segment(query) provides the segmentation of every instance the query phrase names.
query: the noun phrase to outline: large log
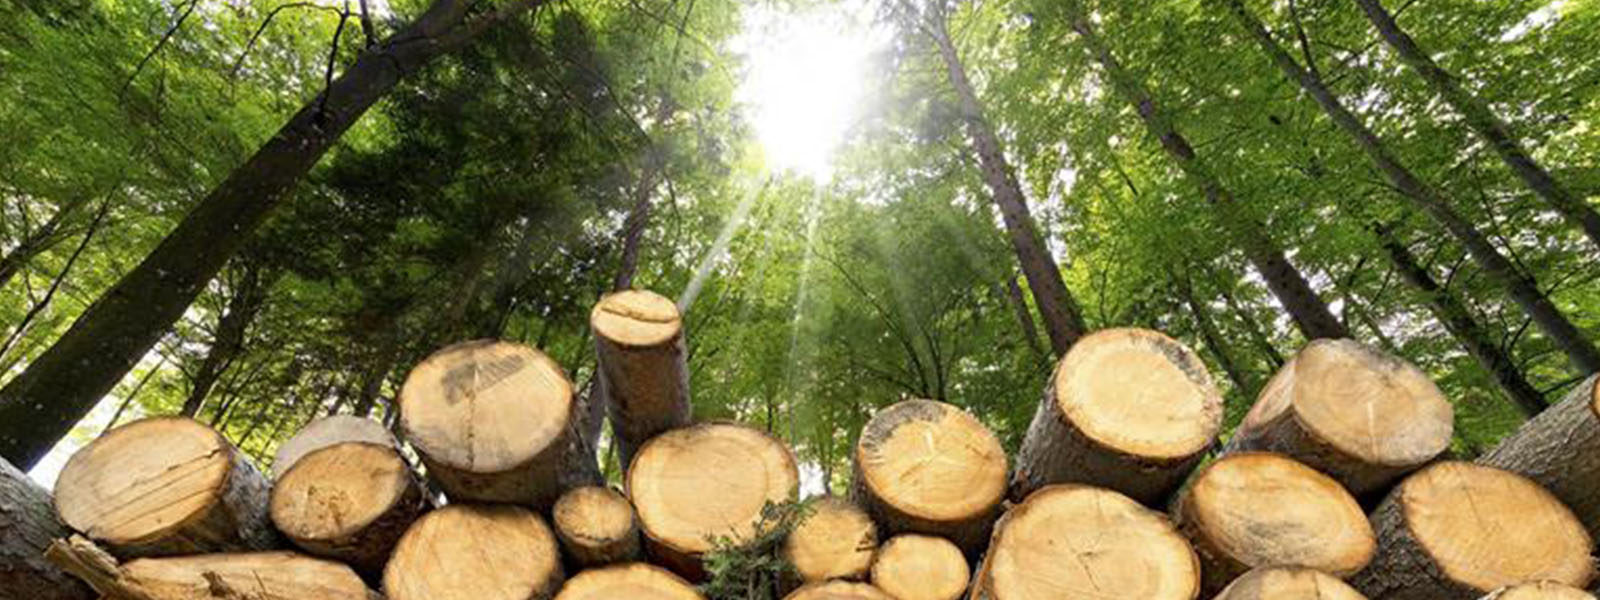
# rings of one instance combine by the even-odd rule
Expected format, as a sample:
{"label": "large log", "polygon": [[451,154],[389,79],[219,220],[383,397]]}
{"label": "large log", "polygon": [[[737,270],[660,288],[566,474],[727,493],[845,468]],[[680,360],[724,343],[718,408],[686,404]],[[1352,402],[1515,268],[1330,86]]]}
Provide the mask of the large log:
{"label": "large log", "polygon": [[1202,360],[1185,345],[1161,333],[1140,329],[1109,329],[1081,338],[1058,364],[1017,455],[1017,464],[1011,486],[1011,498],[1017,502],[1046,484],[1078,483],[1108,488],[1155,507],[1165,500],[1181,483],[1214,443],[1222,420],[1222,400]]}
{"label": "large log", "polygon": [[1251,568],[1277,566],[1307,567],[1339,577],[1350,577],[1366,566],[1376,552],[1374,532],[1360,505],[1339,483],[1317,471],[1278,454],[1247,452],[1229,455],[1202,468],[1179,497],[1171,513],[1180,530],[1190,539],[1202,563],[1203,593],[1211,596]]}
{"label": "large log", "polygon": [[1580,523],[1554,496],[1527,478],[1503,470],[1462,462],[1441,462],[1407,477],[1372,513],[1371,520],[1379,539],[1379,552],[1371,564],[1351,581],[1353,585],[1374,600],[1472,600],[1506,585],[1542,580],[1583,587],[1595,574],[1590,555],[1594,543]]}
{"label": "large log", "polygon": [[1212,600],[1368,600],[1363,595],[1338,578],[1316,570],[1296,567],[1268,567],[1255,569],[1238,578]]}
{"label": "large log", "polygon": [[786,596],[784,600],[898,600],[883,591],[869,584],[838,581],[807,585]]}
{"label": "large log", "polygon": [[561,586],[563,575],[556,539],[541,517],[527,509],[512,505],[455,504],[431,512],[417,520],[401,539],[385,569],[382,586],[391,600],[550,600]]}
{"label": "large log", "polygon": [[560,367],[543,353],[519,344],[480,339],[449,346],[431,355],[411,371],[399,394],[400,429],[421,456],[429,474],[453,501],[514,502],[546,511],[566,489],[600,481],[593,455],[578,429],[572,385]]}
{"label": "large log", "polygon": [[813,502],[809,513],[787,536],[783,549],[783,556],[794,568],[801,583],[814,583],[837,579],[861,580],[866,578],[879,543],[876,526],[864,511],[849,501],[832,497],[826,497]]}
{"label": "large log", "polygon": [[955,406],[934,401],[914,399],[902,401],[879,411],[864,428],[854,453],[851,495],[879,524],[881,534],[919,533],[947,537],[971,557],[976,555],[987,540],[1005,492],[1006,456],[997,436],[972,415]]}
{"label": "large log", "polygon": [[967,589],[970,577],[969,564],[959,548],[943,538],[913,534],[895,536],[884,544],[871,568],[871,582],[897,600],[958,600]]}
{"label": "large log", "polygon": [[1448,448],[1453,432],[1453,408],[1426,374],[1401,359],[1377,351],[1347,339],[1319,339],[1312,342],[1280,369],[1264,388],[1224,451],[1257,450],[1280,452],[1334,477],[1357,497],[1376,492],[1437,457]]}
{"label": "large log", "polygon": [[1600,483],[1600,397],[1596,384],[1600,375],[1592,375],[1571,391],[1564,400],[1528,422],[1481,458],[1478,462],[1524,475],[1542,485],[1566,504],[1585,525],[1593,536],[1600,537]]}
{"label": "large log", "polygon": [[270,549],[280,542],[271,525],[268,510],[269,484],[246,458],[215,430],[187,418],[165,417],[140,420],[117,428],[78,451],[62,469],[55,487],[56,509],[66,525],[107,546],[112,553],[124,558]]}
{"label": "large log", "polygon": [[1189,544],[1166,517],[1121,494],[1108,490],[1071,483],[1044,487],[1008,512],[996,527],[993,541],[973,583],[972,600],[1054,600],[1062,598],[1138,598],[1142,600],[1196,600],[1200,589],[1200,564]]}
{"label": "large log", "polygon": [[0,457],[0,589],[15,598],[33,600],[91,600],[97,597],[90,589],[44,558],[43,553],[53,540],[66,536],[70,532],[57,520],[48,492],[4,459]]}
{"label": "large log", "polygon": [[656,566],[643,563],[627,563],[582,572],[567,582],[554,600],[704,600],[704,596],[694,587],[669,571]]}
{"label": "large log", "polygon": [[673,301],[649,291],[627,290],[604,296],[593,309],[590,320],[596,343],[599,389],[605,394],[622,465],[626,468],[639,448],[654,435],[689,424],[691,417],[687,355],[680,313]]}
{"label": "large log", "polygon": [[640,559],[641,549],[640,535],[634,510],[628,499],[611,488],[598,486],[585,486],[570,490],[557,501],[552,512],[552,520],[555,531],[568,556],[576,566],[586,569],[612,564],[636,561]]}
{"label": "large log", "polygon": [[1595,600],[1595,596],[1583,590],[1554,582],[1542,581],[1503,588],[1481,598],[1481,600]]}
{"label": "large log", "polygon": [[399,448],[399,443],[382,423],[373,419],[349,415],[331,415],[311,422],[277,448],[272,468],[274,478],[280,478],[303,456],[327,446],[351,442],[365,442]]}
{"label": "large log", "polygon": [[400,537],[428,507],[427,497],[417,479],[391,439],[371,443],[369,436],[355,435],[353,441],[335,442],[330,438],[321,447],[290,461],[286,471],[280,472],[271,496],[271,517],[276,527],[298,546],[310,554],[346,561],[366,577],[378,577]]}
{"label": "large log", "polygon": [[756,429],[725,423],[704,423],[663,433],[646,443],[636,455],[627,474],[627,491],[637,511],[649,554],[658,563],[695,582],[706,577],[700,559],[720,537],[735,542],[751,539],[760,525],[766,505],[791,502],[797,498],[799,477],[794,454],[781,442]]}
{"label": "large log", "polygon": [[229,553],[166,558],[141,558],[119,566],[114,558],[81,536],[54,542],[47,552],[48,559],[81,578],[106,597],[120,600],[378,600],[382,598],[369,589],[356,573],[346,565],[287,552]]}

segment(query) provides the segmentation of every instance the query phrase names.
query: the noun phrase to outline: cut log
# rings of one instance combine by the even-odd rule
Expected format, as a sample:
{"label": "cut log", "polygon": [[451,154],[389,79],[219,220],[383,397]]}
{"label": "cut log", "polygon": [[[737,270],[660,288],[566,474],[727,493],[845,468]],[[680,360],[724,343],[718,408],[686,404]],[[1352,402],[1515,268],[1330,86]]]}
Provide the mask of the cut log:
{"label": "cut log", "polygon": [[643,563],[628,563],[604,568],[585,571],[568,581],[554,600],[704,600],[704,596],[694,587],[669,571],[656,566]]}
{"label": "cut log", "polygon": [[947,540],[937,537],[908,534],[891,538],[880,550],[871,569],[871,580],[874,585],[898,600],[958,600],[966,590],[970,576],[970,566],[959,548]]}
{"label": "cut log", "polygon": [[1193,600],[1198,597],[1201,567],[1192,548],[1166,517],[1121,494],[1100,488],[1071,484],[1046,486],[1009,511],[996,528],[993,541],[973,583],[972,600],[1054,600],[1064,598],[1138,598],[1142,600]]}
{"label": "cut log", "polygon": [[610,564],[638,561],[641,554],[640,534],[632,505],[623,495],[608,487],[586,486],[571,490],[562,496],[554,506],[552,520],[557,535],[568,556],[576,566],[586,569]]}
{"label": "cut log", "polygon": [[349,442],[365,442],[398,448],[398,442],[382,423],[372,419],[349,415],[333,415],[312,421],[290,439],[278,447],[272,467],[274,478],[280,478],[303,456],[327,446]]}
{"label": "cut log", "polygon": [[258,470],[218,432],[187,418],[165,417],[140,420],[117,428],[79,450],[62,469],[55,488],[56,509],[66,525],[107,546],[112,553],[124,558],[270,549],[280,542],[271,525],[268,510],[269,485]]}
{"label": "cut log", "polygon": [[0,533],[0,584],[0,589],[15,598],[33,600],[92,600],[97,597],[89,588],[44,558],[43,553],[53,540],[66,536],[70,532],[57,520],[48,492],[4,459],[0,457]]}
{"label": "cut log", "polygon": [[809,515],[790,532],[784,543],[783,556],[794,568],[800,580],[806,584],[838,579],[862,580],[866,578],[878,545],[877,528],[867,514],[856,505],[844,499],[829,497],[813,501]]}
{"label": "cut log", "polygon": [[793,501],[797,498],[799,477],[794,454],[779,441],[758,430],[728,423],[706,423],[662,433],[640,448],[627,475],[627,489],[637,511],[649,554],[658,562],[693,582],[706,577],[699,557],[714,547],[714,539],[727,539],[736,542],[751,539],[761,523],[765,506]]}
{"label": "cut log", "polygon": [[288,552],[231,553],[165,558],[142,558],[119,566],[114,558],[82,537],[75,536],[71,539],[55,541],[46,553],[50,560],[81,578],[106,597],[121,600],[303,600],[313,598],[320,600],[381,600],[349,566]]}
{"label": "cut log", "polygon": [[563,576],[556,539],[541,517],[527,509],[511,505],[487,505],[455,504],[431,512],[417,520],[401,539],[384,572],[384,589],[390,600],[550,600],[561,585]]}
{"label": "cut log", "polygon": [[1238,578],[1213,600],[1368,600],[1363,595],[1338,578],[1316,570],[1296,567],[1270,567],[1255,569]]}
{"label": "cut log", "polygon": [[687,357],[680,313],[672,300],[648,291],[627,290],[604,296],[593,309],[590,320],[596,343],[600,389],[606,395],[622,465],[630,465],[635,452],[652,437],[668,430],[688,425],[691,419]]}
{"label": "cut log", "polygon": [[1372,563],[1351,582],[1373,600],[1436,600],[1475,599],[1500,587],[1531,581],[1545,580],[1581,587],[1590,582],[1595,570],[1591,562],[1592,540],[1577,519],[1554,496],[1527,478],[1503,470],[1462,462],[1440,462],[1406,478],[1372,513],[1371,519],[1379,539],[1379,551]]}
{"label": "cut log", "polygon": [[836,581],[824,583],[812,584],[801,588],[786,596],[784,600],[897,600],[893,597],[870,584]]}
{"label": "cut log", "polygon": [[1377,351],[1347,339],[1319,339],[1310,343],[1272,377],[1228,444],[1225,451],[1260,450],[1282,453],[1334,477],[1358,497],[1379,491],[1443,453],[1453,435],[1453,408],[1426,374],[1401,359]]}
{"label": "cut log", "polygon": [[969,556],[975,556],[987,540],[1005,492],[1006,456],[997,436],[972,415],[954,406],[934,401],[913,399],[903,401],[879,411],[864,428],[854,454],[851,496],[879,524],[881,536],[916,533],[946,537],[962,548]]}
{"label": "cut log", "polygon": [[1359,504],[1339,483],[1325,475],[1279,454],[1248,452],[1229,455],[1204,467],[1179,497],[1172,514],[1180,530],[1190,539],[1202,564],[1202,592],[1209,597],[1252,568],[1278,566],[1305,567],[1343,578],[1356,574],[1373,558],[1376,543],[1373,529]]}
{"label": "cut log", "polygon": [[401,430],[421,456],[428,472],[452,500],[515,503],[547,511],[565,489],[600,482],[594,458],[578,431],[572,385],[558,365],[544,354],[524,345],[481,339],[449,346],[431,355],[411,371],[399,395]]}
{"label": "cut log", "polygon": [[348,563],[365,576],[377,579],[401,535],[427,508],[426,496],[409,466],[393,445],[353,441],[324,446],[291,463],[293,467],[280,475],[271,495],[271,516],[276,527],[299,547],[311,554],[335,559]]}
{"label": "cut log", "polygon": [[1562,402],[1544,411],[1479,459],[1480,463],[1521,474],[1542,485],[1568,506],[1594,537],[1600,537],[1600,484],[1600,397],[1596,384],[1600,375],[1593,375],[1571,391]]}
{"label": "cut log", "polygon": [[1011,487],[1011,499],[1019,501],[1046,484],[1077,483],[1113,489],[1151,506],[1159,506],[1182,482],[1214,443],[1222,422],[1222,400],[1202,360],[1182,343],[1155,331],[1126,328],[1100,331],[1080,340],[1060,361],[1040,403],[1020,449]]}
{"label": "cut log", "polygon": [[1542,581],[1503,588],[1483,597],[1481,600],[1596,600],[1595,596],[1583,590],[1554,582]]}

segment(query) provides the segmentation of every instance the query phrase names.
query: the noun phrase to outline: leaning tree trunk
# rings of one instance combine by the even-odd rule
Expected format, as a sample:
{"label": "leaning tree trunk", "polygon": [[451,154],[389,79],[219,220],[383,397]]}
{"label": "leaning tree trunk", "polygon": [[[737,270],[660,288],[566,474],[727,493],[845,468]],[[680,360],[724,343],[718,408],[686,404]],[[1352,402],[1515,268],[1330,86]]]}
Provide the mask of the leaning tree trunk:
{"label": "leaning tree trunk", "polygon": [[389,600],[551,600],[564,579],[556,538],[542,517],[526,508],[508,505],[484,504],[454,504],[423,516],[402,537],[384,572],[383,587]]}
{"label": "leaning tree trunk", "polygon": [[382,600],[381,596],[370,590],[357,574],[346,565],[287,552],[236,553],[200,555],[170,558],[143,558],[119,566],[115,559],[81,536],[54,542],[45,554],[49,559],[82,579],[107,598],[122,600],[295,600],[311,598],[322,600]]}
{"label": "leaning tree trunk", "polygon": [[1267,567],[1253,570],[1238,578],[1212,600],[1271,600],[1294,599],[1319,600],[1368,600],[1363,595],[1338,578],[1316,570],[1298,567]]}
{"label": "leaning tree trunk", "polygon": [[1563,401],[1528,422],[1480,459],[1480,463],[1508,470],[1529,477],[1545,487],[1568,506],[1594,536],[1600,537],[1600,462],[1600,397],[1597,393],[1600,375],[1592,375],[1569,393]]}
{"label": "leaning tree trunk", "polygon": [[57,518],[48,493],[4,459],[0,459],[0,532],[5,532],[0,537],[0,589],[16,596],[11,597],[33,600],[92,600],[97,597],[87,587],[44,559],[43,553],[53,540],[67,536],[70,532]]}
{"label": "leaning tree trunk", "polygon": [[587,570],[570,579],[557,595],[555,600],[618,600],[634,598],[646,598],[650,600],[704,600],[704,596],[693,586],[669,571],[653,565],[642,563],[629,563],[610,567]]}
{"label": "leaning tree trunk", "polygon": [[398,84],[403,76],[462,46],[488,27],[534,5],[540,0],[516,0],[480,19],[466,19],[473,2],[463,0],[437,0],[413,23],[377,45],[364,49],[357,59],[195,207],[144,260],[90,306],[60,339],[0,391],[0,455],[25,468],[31,468],[125,375],[184,311],[230,258],[348,128]]}
{"label": "leaning tree trunk", "polygon": [[911,534],[893,537],[879,550],[871,568],[871,583],[898,600],[958,600],[968,587],[970,575],[969,564],[959,548],[944,538]]}
{"label": "leaning tree trunk", "polygon": [[180,415],[193,418],[197,416],[209,392],[242,350],[249,327],[259,313],[271,285],[261,279],[260,266],[246,265],[240,276],[242,280],[235,290],[218,322],[217,328],[211,344],[192,382],[191,389],[180,411]]}
{"label": "leaning tree trunk", "polygon": [[563,549],[572,562],[581,569],[596,568],[614,564],[633,562],[641,559],[641,539],[635,511],[627,498],[611,488],[598,486],[586,486],[571,489],[559,499],[552,509],[552,524]]}
{"label": "leaning tree trunk", "polygon": [[606,295],[591,311],[590,323],[596,344],[597,378],[596,390],[606,399],[624,472],[640,447],[652,437],[665,431],[687,425],[691,418],[686,344],[681,316],[677,307],[671,300],[648,291],[630,290]]}

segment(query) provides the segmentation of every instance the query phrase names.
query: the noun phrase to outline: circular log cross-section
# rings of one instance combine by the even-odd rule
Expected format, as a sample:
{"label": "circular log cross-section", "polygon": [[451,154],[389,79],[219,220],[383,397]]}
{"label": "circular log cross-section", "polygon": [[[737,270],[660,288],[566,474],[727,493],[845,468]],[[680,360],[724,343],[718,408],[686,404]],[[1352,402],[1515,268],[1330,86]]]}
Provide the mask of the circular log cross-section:
{"label": "circular log cross-section", "polygon": [[637,512],[648,550],[655,560],[694,582],[705,577],[699,556],[713,548],[713,539],[751,540],[762,520],[765,507],[794,501],[798,492],[799,475],[794,455],[781,442],[755,429],[726,423],[704,423],[659,434],[640,449],[627,473],[627,489]]}
{"label": "circular log cross-section", "polygon": [[1366,347],[1348,339],[1319,339],[1310,343],[1275,374],[1234,434],[1225,451],[1256,450],[1279,452],[1330,475],[1359,497],[1379,490],[1446,451],[1453,435],[1453,408],[1426,374],[1403,360]]}
{"label": "circular log cross-section", "polygon": [[794,568],[799,579],[805,583],[821,582],[835,579],[865,579],[878,546],[877,528],[866,513],[849,501],[828,496],[814,502],[808,515],[789,534],[784,542],[783,556]]}
{"label": "circular log cross-section", "polygon": [[1272,567],[1255,569],[1238,578],[1212,600],[1368,600],[1363,595],[1338,578],[1312,569],[1289,567]]}
{"label": "circular log cross-section", "polygon": [[1600,484],[1600,386],[1596,385],[1600,375],[1592,375],[1569,393],[1564,400],[1526,423],[1480,459],[1480,463],[1521,474],[1542,485],[1570,508],[1593,536],[1600,537]]}
{"label": "circular log cross-section", "polygon": [[691,417],[687,357],[680,313],[673,301],[649,291],[627,290],[604,296],[592,310],[590,322],[596,340],[599,386],[607,398],[622,466],[630,465],[635,452],[654,435],[689,424]]}
{"label": "circular log cross-section", "polygon": [[624,496],[611,488],[596,486],[585,486],[570,490],[557,501],[552,512],[553,525],[562,546],[576,565],[586,569],[616,563],[631,562],[639,559],[641,554],[640,535],[632,505]]}
{"label": "circular log cross-section", "polygon": [[1583,590],[1554,582],[1542,581],[1503,588],[1481,598],[1481,600],[1595,600],[1595,596]]}
{"label": "circular log cross-section", "polygon": [[68,536],[70,531],[58,521],[47,492],[4,459],[0,457],[0,532],[4,532],[0,537],[0,590],[28,600],[91,600],[98,597],[85,585],[45,559],[44,550],[56,539]]}
{"label": "circular log cross-section", "polygon": [[448,506],[423,516],[402,537],[384,571],[384,589],[389,600],[550,600],[561,585],[563,576],[556,539],[544,521],[533,512],[519,506],[458,504]]}
{"label": "circular log cross-section", "polygon": [[560,367],[543,353],[521,344],[483,340],[454,344],[437,352],[412,369],[399,395],[401,430],[420,454],[429,473],[452,500],[515,503],[547,510],[565,489],[598,481],[594,459],[577,433],[572,386]]}
{"label": "circular log cross-section", "polygon": [[1374,600],[1471,600],[1504,586],[1542,579],[1582,588],[1594,575],[1591,538],[1568,509],[1547,491],[1524,477],[1498,469],[1461,462],[1440,462],[1406,478],[1370,516],[1379,539],[1379,552],[1368,568],[1351,580],[1353,585]]}
{"label": "circular log cross-section", "polygon": [[953,405],[927,400],[905,400],[880,410],[863,429],[854,454],[853,499],[866,509],[882,529],[880,535],[916,533],[946,537],[962,548],[969,556],[978,554],[987,539],[1005,492],[1006,456],[997,436],[972,415]]}
{"label": "circular log cross-section", "polygon": [[1199,594],[1200,564],[1189,544],[1166,517],[1119,493],[1087,486],[1066,484],[1047,486],[1010,510],[997,526],[991,547],[974,582],[973,600],[1054,600],[1064,598],[1138,598],[1142,600],[1195,600]]}
{"label": "circular log cross-section", "polygon": [[835,581],[824,583],[814,584],[803,587],[786,596],[784,600],[899,600],[870,584]]}
{"label": "circular log cross-section", "polygon": [[405,461],[393,446],[357,441],[325,446],[298,459],[287,472],[280,475],[271,493],[271,516],[276,527],[299,547],[312,554],[336,559],[349,564],[365,576],[377,577],[402,534],[427,507],[424,492]]}
{"label": "circular log cross-section", "polygon": [[669,571],[652,565],[641,563],[630,563],[585,571],[568,581],[554,600],[704,600],[704,596],[694,587]]}
{"label": "circular log cross-section", "polygon": [[1011,492],[1012,500],[1020,500],[1046,484],[1079,483],[1112,489],[1154,507],[1164,501],[1181,483],[1215,441],[1222,419],[1222,400],[1202,360],[1184,344],[1158,332],[1125,328],[1100,331],[1079,340],[1059,363],[1019,450]]}
{"label": "circular log cross-section", "polygon": [[891,539],[882,547],[871,569],[871,580],[873,584],[898,600],[956,600],[966,591],[970,575],[969,565],[958,547],[942,538],[912,534],[906,534]]}
{"label": "circular log cross-section", "polygon": [[1211,595],[1254,567],[1289,566],[1316,569],[1338,577],[1349,577],[1362,569],[1373,557],[1376,541],[1371,525],[1357,501],[1332,478],[1278,454],[1248,452],[1229,455],[1204,467],[1177,500],[1172,514],[1181,531],[1189,537],[1202,563],[1203,593]]}
{"label": "circular log cross-section", "polygon": [[54,542],[47,552],[48,558],[86,581],[106,598],[137,600],[371,600],[379,598],[348,565],[284,551],[210,554],[163,558],[140,558],[119,566],[112,557],[81,536]]}
{"label": "circular log cross-section", "polygon": [[301,458],[310,453],[328,446],[349,442],[364,442],[398,448],[399,443],[382,423],[373,419],[347,415],[331,415],[313,421],[277,448],[272,466],[274,478],[280,478]]}
{"label": "circular log cross-section", "polygon": [[279,541],[271,526],[268,511],[268,484],[258,470],[215,430],[187,418],[165,417],[140,420],[117,428],[79,450],[62,469],[55,488],[55,506],[65,524],[106,546],[120,557],[160,556],[273,548]]}

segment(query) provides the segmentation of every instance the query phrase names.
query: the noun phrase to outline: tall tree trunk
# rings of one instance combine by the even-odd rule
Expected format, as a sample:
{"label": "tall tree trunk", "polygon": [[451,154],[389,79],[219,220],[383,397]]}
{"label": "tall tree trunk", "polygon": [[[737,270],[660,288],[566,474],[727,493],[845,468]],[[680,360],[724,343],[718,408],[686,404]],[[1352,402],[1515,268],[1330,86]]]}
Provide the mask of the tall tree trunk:
{"label": "tall tree trunk", "polygon": [[30,468],[93,407],[181,315],[254,230],[353,123],[397,85],[403,76],[466,44],[485,29],[527,9],[540,0],[514,0],[486,15],[468,20],[468,0],[436,0],[416,21],[376,46],[362,50],[357,59],[193,209],[156,249],[84,312],[71,328],[24,372],[0,390],[0,454],[23,468]]}
{"label": "tall tree trunk", "polygon": [[1190,279],[1187,274],[1174,274],[1172,279],[1194,318],[1199,332],[1206,346],[1215,356],[1219,365],[1234,383],[1241,398],[1248,402],[1254,399],[1259,388],[1253,376],[1242,368],[1234,358],[1231,349],[1223,339],[1211,316],[1210,309],[1196,296]]}
{"label": "tall tree trunk", "polygon": [[1285,364],[1286,360],[1260,326],[1256,319],[1250,314],[1245,309],[1224,286],[1218,292],[1233,315],[1244,327],[1253,342],[1267,359],[1273,370],[1280,368]]}
{"label": "tall tree trunk", "polygon": [[647,155],[634,189],[634,203],[624,222],[621,234],[622,244],[618,269],[612,283],[612,291],[620,291],[630,289],[638,267],[640,243],[647,228],[652,214],[652,203],[653,193],[658,183],[658,176],[662,167],[658,149],[652,148],[647,151]]}
{"label": "tall tree trunk", "polygon": [[4,287],[33,258],[46,251],[65,238],[60,231],[67,218],[82,207],[87,205],[89,201],[76,201],[60,208],[41,226],[26,234],[11,251],[0,257],[0,289]]}
{"label": "tall tree trunk", "polygon": [[1456,77],[1438,65],[1399,25],[1379,0],[1356,0],[1380,34],[1408,67],[1417,72],[1444,101],[1461,114],[1466,124],[1492,148],[1518,177],[1571,224],[1581,229],[1590,242],[1600,248],[1600,215],[1570,190],[1559,183],[1545,168],[1535,161],[1512,132],[1508,124],[1492,111],[1487,102],[1462,86]]}
{"label": "tall tree trunk", "polygon": [[259,265],[247,264],[240,272],[240,281],[221,316],[212,342],[193,380],[190,391],[180,411],[181,416],[192,417],[197,415],[207,396],[217,381],[243,349],[249,327],[259,313],[271,287],[271,280],[264,280]]}
{"label": "tall tree trunk", "polygon": [[1023,290],[1019,284],[1016,276],[1008,274],[1002,292],[1014,311],[1027,346],[1037,354],[1042,356],[1044,354],[1039,344],[1039,339],[1036,325],[1027,305]]}
{"label": "tall tree trunk", "polygon": [[1600,352],[1538,287],[1534,280],[1519,269],[1496,248],[1483,233],[1458,212],[1432,187],[1423,182],[1391,153],[1379,137],[1342,103],[1325,84],[1313,65],[1309,68],[1302,66],[1279,44],[1261,22],[1246,8],[1241,0],[1224,0],[1230,11],[1286,76],[1300,85],[1324,110],[1335,124],[1353,140],[1403,197],[1428,214],[1461,242],[1475,262],[1489,278],[1506,289],[1512,298],[1567,355],[1574,366],[1582,373],[1587,374],[1600,370]]}

